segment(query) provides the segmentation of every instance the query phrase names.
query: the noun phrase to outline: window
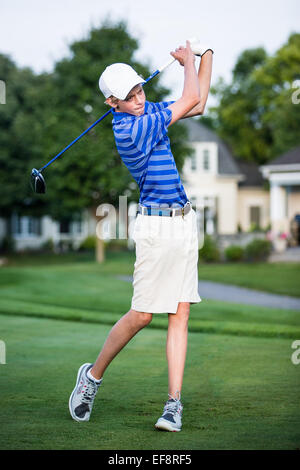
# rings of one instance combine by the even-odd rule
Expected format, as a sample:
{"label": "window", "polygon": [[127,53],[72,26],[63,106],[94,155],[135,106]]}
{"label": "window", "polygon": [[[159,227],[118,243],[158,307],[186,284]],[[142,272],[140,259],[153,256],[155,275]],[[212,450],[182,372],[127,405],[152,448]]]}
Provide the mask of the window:
{"label": "window", "polygon": [[77,220],[73,222],[73,233],[74,235],[79,234],[83,233],[82,232],[82,220]]}
{"label": "window", "polygon": [[59,223],[59,233],[62,234],[69,234],[71,230],[71,223],[70,219],[62,219]]}
{"label": "window", "polygon": [[261,209],[260,206],[251,206],[250,209],[250,224],[252,224],[259,228],[260,225],[260,213]]}
{"label": "window", "polygon": [[13,235],[24,236],[24,237],[29,236],[41,236],[41,219],[36,217],[30,216],[20,216],[17,214],[12,215],[12,231]]}
{"label": "window", "polygon": [[196,156],[194,153],[191,157],[191,170],[195,171],[197,168],[196,160]]}
{"label": "window", "polygon": [[189,198],[190,201],[192,205],[193,209],[196,209],[197,203],[197,197],[193,196]]}
{"label": "window", "polygon": [[31,235],[41,235],[41,221],[39,218],[29,217],[28,218],[28,234]]}
{"label": "window", "polygon": [[206,148],[203,152],[203,169],[207,171],[210,169],[209,152],[208,148],[207,150]]}

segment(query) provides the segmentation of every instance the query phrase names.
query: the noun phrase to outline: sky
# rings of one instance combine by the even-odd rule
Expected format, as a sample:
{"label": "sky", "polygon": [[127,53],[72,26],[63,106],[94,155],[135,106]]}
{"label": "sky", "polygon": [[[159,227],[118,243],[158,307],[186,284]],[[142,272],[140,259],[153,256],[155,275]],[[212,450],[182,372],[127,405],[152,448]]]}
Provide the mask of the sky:
{"label": "sky", "polygon": [[[152,72],[168,61],[170,52],[180,45],[184,45],[187,38],[196,37],[201,41],[214,49],[212,85],[222,76],[227,82],[231,80],[231,72],[240,53],[247,48],[264,47],[268,54],[272,54],[285,43],[292,32],[300,32],[300,0],[186,0],[179,2],[175,0],[14,0],[7,2],[0,0],[0,53],[8,54],[20,67],[29,66],[37,73],[44,71],[52,71],[55,62],[69,55],[69,44],[76,40],[86,38],[91,27],[99,27],[107,17],[114,22],[122,20],[127,22],[129,33],[139,41],[139,48],[135,58],[149,65]],[[183,69],[179,64],[175,63],[162,73],[160,82],[171,90],[168,100],[180,98],[183,84]],[[210,96],[207,106],[213,104],[213,100]]]}

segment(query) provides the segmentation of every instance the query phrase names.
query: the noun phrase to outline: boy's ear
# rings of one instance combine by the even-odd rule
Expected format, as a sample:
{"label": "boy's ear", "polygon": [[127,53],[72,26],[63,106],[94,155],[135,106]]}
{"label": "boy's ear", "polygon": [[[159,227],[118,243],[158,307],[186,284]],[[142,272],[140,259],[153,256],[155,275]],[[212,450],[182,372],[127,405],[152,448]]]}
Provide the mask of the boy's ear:
{"label": "boy's ear", "polygon": [[114,108],[117,108],[118,104],[118,100],[115,98],[110,97],[105,100],[105,103]]}

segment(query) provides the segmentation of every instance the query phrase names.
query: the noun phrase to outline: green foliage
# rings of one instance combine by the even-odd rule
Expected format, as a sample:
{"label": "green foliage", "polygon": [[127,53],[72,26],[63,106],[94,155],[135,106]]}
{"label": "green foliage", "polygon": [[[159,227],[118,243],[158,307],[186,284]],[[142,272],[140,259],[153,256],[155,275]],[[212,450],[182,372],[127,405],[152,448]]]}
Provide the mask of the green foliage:
{"label": "green foliage", "polygon": [[[107,250],[115,252],[128,251],[128,243],[127,239],[113,239],[111,240],[105,240],[104,243],[105,247]],[[85,238],[85,239],[80,245],[79,250],[82,251],[94,251],[96,247],[96,236],[89,236]]]}
{"label": "green foliage", "polygon": [[247,261],[254,262],[264,261],[267,260],[272,250],[272,243],[268,240],[256,239],[258,240],[254,240],[248,244],[245,248],[245,257]]}
{"label": "green foliage", "polygon": [[18,69],[9,57],[0,54],[0,79],[6,82],[6,104],[0,106],[0,185],[1,189],[0,212],[2,217],[9,217],[12,211],[21,212],[25,215],[34,213],[38,215],[46,211],[48,200],[39,196],[34,197],[29,183],[31,169],[43,155],[42,144],[42,127],[40,119],[43,93],[44,88],[48,80],[47,75],[34,76],[33,72],[28,69]]}
{"label": "green foliage", "polygon": [[[108,110],[98,86],[99,77],[105,67],[114,62],[127,62],[146,78],[152,72],[147,64],[138,63],[134,57],[138,47],[138,40],[130,35],[124,22],[113,24],[106,20],[101,26],[92,29],[86,37],[70,45],[70,55],[56,63],[53,73],[36,75],[29,69],[19,69],[10,58],[0,54],[0,77],[7,85],[7,104],[0,107],[0,180],[1,194],[0,207],[1,215],[9,217],[13,211],[34,215],[48,214],[58,221],[64,218],[73,218],[84,209],[89,208],[95,213],[95,208],[104,201],[117,206],[119,196],[130,190],[128,201],[138,200],[138,188],[132,190],[133,179],[117,152],[111,125],[112,117],[109,115],[43,172],[47,186],[47,195],[38,195],[33,193],[29,184],[31,168],[40,168],[63,149]],[[182,167],[184,159],[189,150],[186,141],[186,130],[182,124],[176,123],[170,130],[172,148],[179,171]],[[169,90],[159,84],[160,77],[156,77],[150,84],[144,85],[148,101],[162,101]]]}
{"label": "green foliage", "polygon": [[231,262],[235,262],[242,261],[244,256],[244,248],[240,246],[235,245],[231,245],[226,248],[224,252],[226,260]]}
{"label": "green foliage", "polygon": [[95,250],[96,246],[96,236],[89,235],[91,236],[86,237],[82,243],[80,245],[79,249],[80,251],[84,251]]}
{"label": "green foliage", "polygon": [[257,224],[258,223],[252,222],[248,231],[250,232],[254,232],[261,231],[261,229],[259,225]]}
{"label": "green foliage", "polygon": [[290,35],[288,41],[272,56],[268,56],[263,47],[242,51],[233,70],[233,77],[231,83],[227,84],[221,78],[211,91],[218,98],[219,102],[217,106],[209,110],[208,117],[214,117],[214,129],[228,144],[236,155],[250,161],[255,161],[259,164],[265,163],[288,150],[300,144],[300,106],[292,103],[292,94],[295,90],[292,87],[293,82],[300,78],[300,34],[296,33]]}
{"label": "green foliage", "polygon": [[3,237],[0,243],[0,253],[3,254],[9,254],[14,252],[15,250],[15,242],[13,238],[11,236],[7,235],[8,236]]}
{"label": "green foliage", "polygon": [[[143,76],[149,76],[151,72],[149,67],[136,61],[134,55],[138,47],[138,41],[130,36],[123,21],[115,25],[105,22],[99,29],[92,29],[88,37],[71,45],[72,56],[56,64],[53,80],[53,94],[57,97],[49,112],[54,116],[51,144],[54,153],[71,141],[92,123],[109,110],[98,87],[99,76],[108,65],[115,62],[125,62],[130,64]],[[100,204],[106,202],[114,205],[118,204],[119,196],[129,189],[131,193],[128,202],[138,199],[138,189],[131,191],[130,186],[133,182],[133,178],[118,154],[111,125],[112,117],[109,115],[85,137],[73,146],[61,160],[55,163],[49,172],[49,189],[48,196],[51,201],[51,214],[58,219],[65,213],[69,214],[87,207],[95,208]],[[161,101],[168,90],[159,85],[159,79],[154,79],[149,85],[145,85],[145,93],[149,101]],[[184,142],[185,135],[177,130],[176,139],[172,144],[173,151],[179,161],[179,169],[182,164],[182,158],[187,152]],[[91,106],[91,112],[86,112],[86,105]],[[57,199],[63,203],[57,204]]]}
{"label": "green foliage", "polygon": [[111,239],[113,240],[105,241],[105,245],[108,250],[114,252],[124,252],[128,251],[128,240],[126,239]]}
{"label": "green foliage", "polygon": [[52,238],[49,238],[43,243],[41,247],[41,251],[46,252],[54,252],[54,243]]}
{"label": "green foliage", "polygon": [[216,262],[220,261],[220,251],[215,240],[210,236],[209,235],[205,235],[203,247],[199,250],[199,259],[206,262]]}

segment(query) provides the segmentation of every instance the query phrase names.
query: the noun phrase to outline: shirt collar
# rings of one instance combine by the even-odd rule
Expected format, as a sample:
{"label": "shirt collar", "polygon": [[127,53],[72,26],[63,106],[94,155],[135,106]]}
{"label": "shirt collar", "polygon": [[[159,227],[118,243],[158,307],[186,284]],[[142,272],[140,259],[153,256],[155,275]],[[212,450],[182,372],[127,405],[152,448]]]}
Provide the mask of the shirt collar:
{"label": "shirt collar", "polygon": [[[120,119],[129,118],[133,118],[138,117],[133,115],[132,114],[120,112],[116,112],[113,108],[112,110],[113,120],[115,122],[122,120]],[[145,101],[145,105],[144,114],[147,114],[148,112],[149,106],[149,102],[147,101]]]}

